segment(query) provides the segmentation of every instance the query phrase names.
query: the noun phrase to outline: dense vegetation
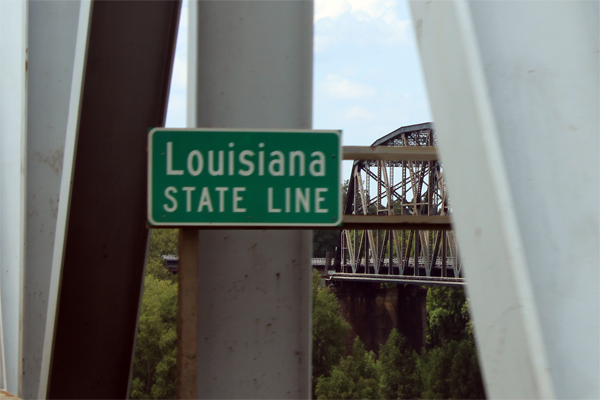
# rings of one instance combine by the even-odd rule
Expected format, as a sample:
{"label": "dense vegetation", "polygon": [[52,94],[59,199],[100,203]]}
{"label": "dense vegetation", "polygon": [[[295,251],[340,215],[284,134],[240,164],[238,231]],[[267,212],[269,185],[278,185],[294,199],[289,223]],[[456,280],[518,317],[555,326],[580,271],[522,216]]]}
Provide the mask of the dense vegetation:
{"label": "dense vegetation", "polygon": [[344,320],[340,314],[340,306],[334,294],[325,287],[320,285],[320,276],[315,269],[313,275],[312,298],[313,309],[312,350],[312,358],[313,394],[316,387],[316,379],[323,376],[328,376],[331,370],[346,354],[346,338],[350,329],[349,323]]}
{"label": "dense vegetation", "polygon": [[177,230],[153,230],[151,234],[142,301],[137,334],[129,398],[134,399],[176,399],[177,317],[177,278],[164,267],[161,255],[168,254],[178,254],[178,235]]}
{"label": "dense vegetation", "polygon": [[[463,291],[459,289],[433,287],[428,289],[427,306],[427,318],[428,322],[427,335],[428,348],[419,356],[404,337],[395,328],[390,334],[385,344],[381,346],[377,355],[373,352],[368,352],[358,337],[354,341],[352,354],[343,356],[327,371],[323,373],[323,368],[313,368],[314,396],[320,399],[483,399],[485,395],[474,343],[471,325],[468,315],[468,304]],[[339,306],[337,302],[315,303],[314,313],[337,313],[339,318]],[[320,319],[313,319],[313,329],[321,331]],[[319,338],[313,334],[313,347],[323,347],[323,343],[314,343]],[[318,291],[329,292],[328,288],[322,287]],[[320,310],[325,304],[327,311]]]}
{"label": "dense vegetation", "polygon": [[[340,306],[334,293],[320,283],[320,276],[314,271],[312,301],[313,307],[313,383],[313,397],[321,399],[477,399],[485,397],[475,348],[472,328],[468,313],[468,303],[463,290],[437,287],[428,289],[427,304],[427,349],[419,356],[403,336],[396,330],[392,330],[385,344],[381,346],[377,354],[367,351],[358,336],[354,342],[351,354],[347,354],[346,346],[350,325],[340,315]],[[168,399],[176,397],[176,365],[177,343],[176,326],[177,304],[177,278],[165,269],[162,254],[177,254],[177,230],[153,230],[151,237],[131,380],[130,399]]]}

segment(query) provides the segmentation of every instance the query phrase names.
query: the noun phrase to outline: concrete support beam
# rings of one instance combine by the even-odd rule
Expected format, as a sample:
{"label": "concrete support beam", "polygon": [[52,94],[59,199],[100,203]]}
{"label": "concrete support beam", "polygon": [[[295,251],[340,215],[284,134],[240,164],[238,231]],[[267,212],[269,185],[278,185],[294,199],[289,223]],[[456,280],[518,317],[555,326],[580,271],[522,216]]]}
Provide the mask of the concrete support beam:
{"label": "concrete support beam", "polygon": [[[198,341],[198,398],[306,398],[310,396],[311,334],[310,314],[311,256],[311,231],[247,231],[212,230],[199,232]],[[194,82],[188,112],[189,126],[240,128],[311,128],[313,5],[311,1],[258,2],[238,1],[216,2],[201,1],[190,3],[190,69],[190,83]]]}
{"label": "concrete support beam", "polygon": [[[24,398],[34,398],[38,396],[46,320],[47,316],[54,244],[57,225],[60,186],[63,169],[63,160],[69,110],[72,99],[72,88],[77,93],[81,86],[80,80],[72,87],[76,43],[80,15],[80,1],[33,1],[28,3],[28,33],[27,138],[26,255],[26,262],[24,274],[23,325],[23,362],[22,381],[23,391],[18,393]],[[87,37],[86,32],[82,32],[84,43]],[[83,59],[78,68],[83,69]]]}
{"label": "concrete support beam", "polygon": [[26,2],[2,1],[0,5],[0,267],[0,385],[13,393],[21,393],[22,359],[23,295],[24,287],[23,283],[25,246],[25,213],[26,139],[27,63],[27,6]]}
{"label": "concrete support beam", "polygon": [[488,397],[493,398],[600,398],[600,359],[599,260],[598,256],[600,185],[599,58],[599,3],[594,1],[515,2],[493,1],[461,1],[412,1],[411,6],[444,166],[452,199],[454,225],[459,241],[467,279],[477,341]]}
{"label": "concrete support beam", "polygon": [[66,138],[74,157],[63,169],[57,225],[62,225],[64,234],[54,247],[52,301],[57,307],[56,313],[48,316],[42,374],[49,374],[47,385],[41,385],[39,397],[66,399],[71,398],[126,398],[134,341],[148,231],[145,226],[146,180],[146,149],[148,128],[164,124],[180,8],[179,1],[99,1],[92,3],[91,19],[79,115],[72,116],[78,121],[75,137]]}

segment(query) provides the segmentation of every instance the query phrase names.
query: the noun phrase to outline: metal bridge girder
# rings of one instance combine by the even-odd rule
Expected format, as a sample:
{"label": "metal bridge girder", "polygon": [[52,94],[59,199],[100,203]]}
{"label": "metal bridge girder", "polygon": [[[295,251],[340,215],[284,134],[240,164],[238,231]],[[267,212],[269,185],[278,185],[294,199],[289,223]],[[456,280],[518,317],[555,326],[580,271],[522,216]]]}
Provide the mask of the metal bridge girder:
{"label": "metal bridge girder", "polygon": [[[391,215],[398,213],[407,217],[414,223],[420,218],[435,218],[448,217],[448,203],[441,165],[430,149],[437,143],[432,123],[427,123],[400,128],[378,140],[370,147],[373,160],[369,160],[366,154],[356,151],[348,151],[349,155],[360,157],[353,166],[346,203],[344,209],[346,214],[362,215],[366,221],[366,216]],[[462,282],[453,232],[444,233],[415,225],[404,230],[357,230],[349,225],[350,216],[345,216],[344,223],[347,228],[341,232],[341,247],[339,257],[338,273],[350,268],[354,274],[364,274],[376,281],[410,275],[423,275],[421,280],[432,279],[436,276],[445,277],[450,268],[457,280],[450,283]],[[389,150],[399,146],[406,151],[400,156]],[[342,265],[347,259],[350,263]]]}

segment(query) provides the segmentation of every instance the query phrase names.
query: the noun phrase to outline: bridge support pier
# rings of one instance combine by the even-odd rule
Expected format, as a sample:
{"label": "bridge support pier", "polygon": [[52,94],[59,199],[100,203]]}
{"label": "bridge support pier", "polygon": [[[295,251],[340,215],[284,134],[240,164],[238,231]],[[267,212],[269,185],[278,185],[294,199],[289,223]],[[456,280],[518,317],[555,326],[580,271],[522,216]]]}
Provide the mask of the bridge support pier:
{"label": "bridge support pier", "polygon": [[[311,230],[200,230],[198,234],[198,276],[197,392],[194,398],[306,398],[310,396],[311,335],[310,302],[312,235]],[[220,2],[190,1],[189,67],[188,127],[201,127],[261,129],[310,129],[312,125],[312,69],[313,5],[311,1],[261,2],[233,1]]]}
{"label": "bridge support pier", "polygon": [[427,323],[426,314],[426,309],[427,289],[414,285],[406,285],[402,286],[398,285],[397,291],[397,305],[396,312],[398,319],[398,324],[397,328],[408,340],[418,353],[426,346],[426,327]]}
{"label": "bridge support pier", "polygon": [[426,303],[427,289],[413,285],[398,285],[392,288],[379,287],[381,285],[361,282],[341,282],[334,290],[342,309],[342,314],[352,327],[351,334],[348,339],[347,345],[350,349],[354,338],[358,335],[368,350],[378,351],[380,345],[385,343],[391,330],[395,328],[406,337],[411,346],[419,353],[425,347],[426,329]]}

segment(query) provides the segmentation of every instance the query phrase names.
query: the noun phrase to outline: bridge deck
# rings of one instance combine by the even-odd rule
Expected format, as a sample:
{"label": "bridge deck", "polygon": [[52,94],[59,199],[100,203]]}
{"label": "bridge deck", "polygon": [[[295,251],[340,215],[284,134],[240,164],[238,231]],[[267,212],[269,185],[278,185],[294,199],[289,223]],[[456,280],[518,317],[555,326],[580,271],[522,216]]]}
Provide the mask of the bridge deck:
{"label": "bridge deck", "polygon": [[464,278],[438,277],[427,276],[401,275],[367,274],[353,273],[341,273],[330,271],[328,271],[329,279],[335,281],[356,281],[361,282],[384,283],[409,284],[435,286],[464,286],[466,283]]}

